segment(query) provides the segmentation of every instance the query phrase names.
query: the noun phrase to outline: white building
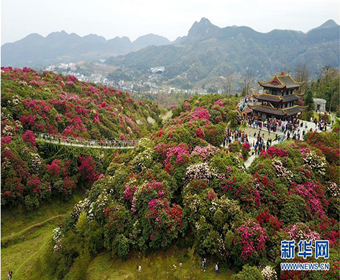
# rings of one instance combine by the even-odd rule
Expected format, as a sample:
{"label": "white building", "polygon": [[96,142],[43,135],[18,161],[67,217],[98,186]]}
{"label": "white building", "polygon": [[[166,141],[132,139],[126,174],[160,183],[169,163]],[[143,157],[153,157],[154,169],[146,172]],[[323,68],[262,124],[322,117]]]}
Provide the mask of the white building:
{"label": "white building", "polygon": [[326,100],[319,98],[313,98],[313,99],[315,106],[315,110],[318,112],[325,112],[326,110]]}

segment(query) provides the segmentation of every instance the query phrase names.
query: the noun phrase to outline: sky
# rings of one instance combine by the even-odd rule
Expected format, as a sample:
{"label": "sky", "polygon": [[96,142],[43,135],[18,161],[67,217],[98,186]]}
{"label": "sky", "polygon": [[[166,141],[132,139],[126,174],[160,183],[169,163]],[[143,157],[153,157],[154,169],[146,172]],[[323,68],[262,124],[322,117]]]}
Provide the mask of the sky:
{"label": "sky", "polygon": [[111,39],[117,36],[128,36],[132,41],[140,36],[151,33],[166,37],[173,42],[178,36],[185,36],[194,22],[199,20],[203,17],[207,18],[215,25],[222,27],[235,25],[240,26],[248,26],[259,32],[268,32],[274,29],[286,29],[297,30],[305,32],[320,25],[331,18],[339,24],[339,0],[287,0],[283,1],[271,0],[1,0],[1,45],[19,40],[32,33],[37,33],[45,37],[52,32],[64,30],[69,33],[75,33],[84,36],[92,33],[103,36],[107,39]]}

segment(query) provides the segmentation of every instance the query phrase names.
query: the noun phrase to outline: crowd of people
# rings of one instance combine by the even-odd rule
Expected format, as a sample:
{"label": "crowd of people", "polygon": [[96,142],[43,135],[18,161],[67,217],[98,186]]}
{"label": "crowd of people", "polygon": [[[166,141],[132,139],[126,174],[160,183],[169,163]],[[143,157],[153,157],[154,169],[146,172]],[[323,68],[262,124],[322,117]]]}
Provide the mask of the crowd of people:
{"label": "crowd of people", "polygon": [[46,141],[54,142],[58,142],[59,144],[63,144],[62,143],[71,145],[74,144],[82,145],[92,147],[97,146],[111,148],[115,147],[119,148],[126,147],[131,147],[135,146],[136,142],[135,140],[95,140],[79,138],[67,137],[55,135],[53,135],[46,133],[35,133],[36,138],[41,138],[45,140]]}
{"label": "crowd of people", "polygon": [[271,146],[274,140],[275,141],[282,142],[284,137],[280,137],[277,133],[274,139],[269,138],[265,139],[265,134],[260,131],[256,132],[252,135],[248,135],[245,131],[243,128],[243,130],[239,130],[238,128],[234,130],[229,130],[231,129],[227,128],[225,133],[225,137],[223,142],[222,145],[224,147],[228,147],[230,143],[234,141],[238,141],[242,144],[246,143],[250,143],[249,144],[251,148],[251,152],[249,152],[253,155],[259,155],[262,150],[265,150]]}
{"label": "crowd of people", "polygon": [[[311,123],[292,117],[285,120],[275,119],[257,120],[254,118],[243,119],[243,124],[253,129],[251,132],[246,133],[245,129],[242,130],[238,129],[232,130],[228,127],[225,132],[225,137],[222,146],[227,147],[234,141],[238,141],[242,144],[248,142],[251,148],[250,154],[255,155],[259,155],[262,151],[268,149],[276,140],[278,144],[286,139],[302,140],[308,131],[327,131],[327,123],[323,120],[317,121],[317,119],[311,119]],[[264,131],[269,132],[266,139]],[[314,126],[310,124],[314,122]]]}
{"label": "crowd of people", "polygon": [[[261,130],[263,129],[268,131],[269,136],[271,132],[277,133],[275,132],[281,132],[284,134],[290,133],[290,135],[295,134],[297,135],[302,133],[304,135],[308,130],[313,132],[313,128],[308,126],[308,122],[295,118],[288,118],[287,120],[271,119],[266,119],[265,121],[257,120],[253,118],[249,118],[243,123],[250,127]],[[313,121],[315,125],[314,131],[317,131],[318,129],[322,131],[327,131],[327,124],[322,120],[318,121],[315,117],[314,122],[311,118],[311,122]]]}

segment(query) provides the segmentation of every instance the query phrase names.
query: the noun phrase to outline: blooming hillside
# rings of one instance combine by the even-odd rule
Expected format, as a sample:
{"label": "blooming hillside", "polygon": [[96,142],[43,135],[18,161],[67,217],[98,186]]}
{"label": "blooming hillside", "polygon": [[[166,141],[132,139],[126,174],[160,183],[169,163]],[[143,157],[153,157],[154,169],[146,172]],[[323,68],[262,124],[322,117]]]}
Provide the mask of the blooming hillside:
{"label": "blooming hillside", "polygon": [[[173,244],[184,247],[193,247],[200,256],[217,260],[224,265],[230,264],[236,271],[247,264],[265,268],[261,274],[265,277],[279,273],[281,240],[318,239],[329,240],[331,253],[330,264],[332,274],[327,275],[323,273],[321,278],[330,278],[338,273],[337,263],[339,240],[339,228],[337,212],[339,203],[339,178],[335,175],[339,168],[339,159],[334,149],[324,156],[322,147],[331,139],[339,146],[339,137],[337,133],[309,134],[307,143],[289,141],[263,152],[254,162],[248,170],[244,168],[241,150],[228,153],[220,146],[224,136],[225,122],[231,122],[235,100],[217,95],[209,95],[185,101],[174,112],[174,118],[168,121],[151,139],[142,139],[134,150],[116,157],[112,160],[103,177],[95,182],[87,198],[77,205],[61,227],[55,230],[54,253],[48,257],[49,268],[61,279],[72,264],[72,256],[80,255],[76,262],[96,256],[103,248],[122,258],[127,258],[131,250],[138,250],[145,253],[167,247]],[[300,274],[281,273],[281,279],[299,279]],[[66,257],[69,262],[57,267]],[[310,277],[308,271],[300,277]]]}
{"label": "blooming hillside", "polygon": [[110,151],[93,151],[49,145],[36,139],[37,134],[46,133],[58,137],[83,139],[135,140],[152,131],[154,126],[146,120],[151,117],[156,123],[160,122],[159,116],[161,112],[158,106],[151,102],[141,102],[130,97],[128,93],[108,87],[78,81],[75,77],[58,75],[52,72],[40,73],[29,68],[17,69],[8,68],[1,68],[1,130],[2,134],[1,143],[2,150],[1,157],[2,174],[1,178],[2,194],[2,205],[9,205],[19,203],[25,203],[29,208],[38,206],[39,201],[55,196],[62,196],[69,197],[77,186],[90,186],[97,180],[100,174],[105,172]]}
{"label": "blooming hillside", "polygon": [[29,68],[17,69],[8,68],[1,68],[1,77],[2,95],[1,100],[3,125],[11,125],[13,128],[53,134],[59,134],[65,136],[81,137],[89,139],[139,139],[142,135],[142,128],[148,125],[147,118],[151,117],[158,121],[160,112],[158,106],[150,102],[144,103],[131,98],[129,94],[116,89],[78,81],[73,75],[64,77],[51,72],[40,73]]}

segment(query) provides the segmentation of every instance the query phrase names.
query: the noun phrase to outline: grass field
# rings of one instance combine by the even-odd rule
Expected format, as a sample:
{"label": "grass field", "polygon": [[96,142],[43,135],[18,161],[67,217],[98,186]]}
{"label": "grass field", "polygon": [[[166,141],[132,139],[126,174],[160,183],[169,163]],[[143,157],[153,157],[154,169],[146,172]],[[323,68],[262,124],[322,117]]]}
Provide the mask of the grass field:
{"label": "grass field", "polygon": [[71,210],[76,203],[83,198],[84,192],[78,192],[68,202],[60,201],[56,201],[42,205],[37,211],[28,211],[22,208],[10,209],[2,209],[1,218],[1,279],[7,279],[7,274],[9,270],[13,270],[13,279],[40,279],[36,277],[37,273],[34,269],[34,265],[40,254],[51,239],[53,229],[60,224],[60,220],[64,217],[67,211]]}
{"label": "grass field", "polygon": [[[119,280],[142,279],[157,279],[161,280],[166,279],[231,279],[232,271],[226,268],[221,267],[219,275],[215,276],[214,263],[208,261],[207,271],[203,272],[200,266],[200,260],[196,259],[194,262],[185,254],[186,250],[181,250],[172,248],[166,251],[160,251],[156,253],[152,253],[146,257],[141,256],[138,252],[130,254],[131,256],[126,262],[119,259],[113,259],[109,253],[100,253],[90,264],[87,271],[87,279]],[[137,268],[141,264],[142,270],[140,273]],[[182,267],[178,267],[180,262],[182,262]],[[70,277],[65,279],[74,279]]]}

